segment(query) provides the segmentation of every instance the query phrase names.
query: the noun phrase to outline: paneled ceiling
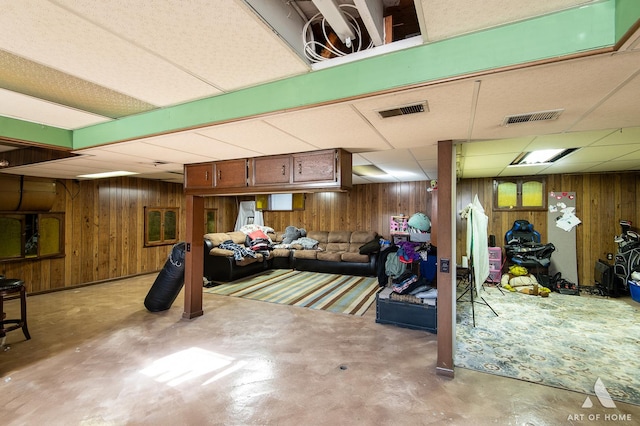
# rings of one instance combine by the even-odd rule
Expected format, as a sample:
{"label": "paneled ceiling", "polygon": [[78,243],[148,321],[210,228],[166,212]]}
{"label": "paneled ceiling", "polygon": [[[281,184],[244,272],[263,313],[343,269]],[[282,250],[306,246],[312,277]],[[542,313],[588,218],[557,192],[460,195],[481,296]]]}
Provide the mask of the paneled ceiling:
{"label": "paneled ceiling", "polygon": [[[457,168],[460,177],[487,177],[558,173],[580,173],[640,170],[640,35],[637,30],[618,48],[454,78],[427,84],[413,85],[356,97],[174,131],[149,131],[142,137],[74,150],[77,156],[17,166],[11,164],[0,169],[4,173],[72,179],[82,174],[120,170],[139,173],[139,177],[182,183],[183,164],[340,147],[353,152],[353,165],[374,164],[387,174],[375,176],[354,176],[354,183],[407,181],[437,179],[436,143],[440,140],[455,140],[458,144]],[[228,0],[166,0],[161,2],[110,0],[91,2],[79,0],[0,0],[0,108],[0,116],[62,129],[77,130],[183,104],[310,73],[350,60],[349,55],[317,64],[310,63],[267,15],[254,9],[256,1]],[[570,0],[542,0],[534,2],[515,2],[507,0],[380,0],[388,14],[394,14],[395,31],[409,33],[403,40],[393,40],[382,52],[443,41],[576,8],[589,7],[602,1]],[[581,148],[552,165],[508,167],[520,152],[553,147]],[[318,12],[313,1],[264,0],[263,4],[272,3],[272,13],[305,21]],[[556,120],[504,125],[505,116],[560,109],[561,113]],[[383,119],[377,111],[426,101],[426,112]],[[30,144],[28,137],[7,139],[0,147],[0,156]]]}

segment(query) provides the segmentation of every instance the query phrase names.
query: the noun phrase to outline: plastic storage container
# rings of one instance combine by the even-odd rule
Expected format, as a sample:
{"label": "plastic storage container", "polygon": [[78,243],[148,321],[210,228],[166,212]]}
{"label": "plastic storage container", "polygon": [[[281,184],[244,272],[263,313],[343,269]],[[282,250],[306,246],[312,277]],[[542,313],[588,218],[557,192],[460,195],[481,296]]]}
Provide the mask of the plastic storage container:
{"label": "plastic storage container", "polygon": [[629,291],[630,289],[630,294],[633,300],[639,303],[640,303],[640,284],[634,281],[628,281]]}

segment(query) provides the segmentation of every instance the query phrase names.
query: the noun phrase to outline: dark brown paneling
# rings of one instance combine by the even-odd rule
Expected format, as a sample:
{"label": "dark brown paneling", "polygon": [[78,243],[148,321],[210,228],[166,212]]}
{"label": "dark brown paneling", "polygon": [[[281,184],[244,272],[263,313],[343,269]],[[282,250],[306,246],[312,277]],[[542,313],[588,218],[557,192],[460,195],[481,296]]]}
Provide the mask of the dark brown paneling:
{"label": "dark brown paneling", "polygon": [[[640,223],[638,194],[640,196],[640,173],[618,173],[571,175],[547,175],[547,192],[558,191],[576,192],[576,215],[583,222],[576,228],[578,279],[580,285],[593,285],[593,268],[596,259],[606,259],[606,253],[616,253],[617,245],[613,238],[620,233],[619,221],[622,219],[631,220],[637,227]],[[492,204],[492,178],[483,179],[466,179],[459,182],[457,188],[457,199],[456,206],[459,211],[471,202],[476,193],[489,217],[489,235],[495,235],[498,246],[504,246],[504,234],[511,228],[515,220],[526,219],[541,233],[542,241],[546,243],[547,223],[547,212],[493,212],[491,208]],[[457,261],[460,262],[465,250],[466,223],[457,216]]]}
{"label": "dark brown paneling", "polygon": [[[172,246],[144,247],[144,206],[180,207],[179,240],[184,237],[186,230],[184,197],[182,185],[156,181],[123,177],[93,181],[57,180],[57,191],[52,211],[65,212],[65,258],[4,262],[0,264],[0,273],[9,276],[23,278],[30,294],[161,270]],[[233,197],[206,199],[207,207],[219,209],[218,224],[219,229],[233,228],[237,211],[236,203]]]}

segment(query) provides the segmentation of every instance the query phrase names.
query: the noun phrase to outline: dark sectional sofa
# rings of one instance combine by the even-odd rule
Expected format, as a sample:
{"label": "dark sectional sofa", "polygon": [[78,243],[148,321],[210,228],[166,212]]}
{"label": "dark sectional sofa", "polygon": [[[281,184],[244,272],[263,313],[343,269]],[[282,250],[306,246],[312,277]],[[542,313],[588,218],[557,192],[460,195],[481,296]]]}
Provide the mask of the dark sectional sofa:
{"label": "dark sectional sofa", "polygon": [[276,248],[267,252],[257,254],[256,258],[246,257],[239,261],[234,258],[233,252],[219,247],[222,242],[230,240],[239,245],[245,246],[247,234],[239,231],[208,234],[204,235],[204,278],[210,282],[229,282],[270,269],[293,269],[306,271],[365,276],[377,276],[377,252],[360,255],[360,248],[368,242],[377,240],[378,236],[375,231],[308,231],[305,238],[317,241],[317,246],[311,249],[298,244],[283,245],[284,232],[267,233]]}

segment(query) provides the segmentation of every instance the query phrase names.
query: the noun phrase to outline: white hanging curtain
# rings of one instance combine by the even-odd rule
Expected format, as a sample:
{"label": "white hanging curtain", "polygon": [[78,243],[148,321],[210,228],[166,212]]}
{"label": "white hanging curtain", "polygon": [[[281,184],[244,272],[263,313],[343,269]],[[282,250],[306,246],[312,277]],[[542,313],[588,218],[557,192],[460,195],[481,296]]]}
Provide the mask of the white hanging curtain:
{"label": "white hanging curtain", "polygon": [[477,292],[479,292],[482,285],[489,276],[488,232],[488,218],[476,194],[472,203],[467,206],[461,213],[462,218],[467,218],[467,238],[466,245],[467,253],[471,258],[474,282]]}
{"label": "white hanging curtain", "polygon": [[242,226],[250,224],[254,224],[264,226],[264,221],[262,211],[256,211],[255,201],[241,201],[239,207],[239,211],[234,230],[239,231]]}

